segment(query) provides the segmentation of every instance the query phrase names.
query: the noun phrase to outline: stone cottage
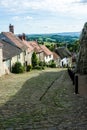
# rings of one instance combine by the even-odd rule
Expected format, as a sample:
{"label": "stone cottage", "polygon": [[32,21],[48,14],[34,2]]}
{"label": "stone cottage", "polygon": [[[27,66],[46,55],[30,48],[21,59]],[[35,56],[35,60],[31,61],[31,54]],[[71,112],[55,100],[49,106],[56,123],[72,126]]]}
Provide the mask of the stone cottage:
{"label": "stone cottage", "polygon": [[16,62],[20,61],[20,57],[19,57],[21,53],[21,50],[15,46],[12,45],[7,42],[0,40],[0,42],[2,45],[2,50],[0,50],[0,71],[1,75],[8,74],[11,72],[12,68],[12,67]]}
{"label": "stone cottage", "polygon": [[3,70],[4,72],[3,65],[3,55],[2,50],[3,46],[1,42],[0,43],[0,76],[4,74],[4,73]]}
{"label": "stone cottage", "polygon": [[69,52],[68,48],[64,47],[58,47],[60,48],[56,48],[55,51],[60,57],[61,58],[60,63],[60,67],[71,67],[72,65],[72,59],[70,51]]}
{"label": "stone cottage", "polygon": [[40,45],[40,46],[44,53],[44,60],[47,64],[48,63],[52,60],[53,60],[53,53],[44,45]]}

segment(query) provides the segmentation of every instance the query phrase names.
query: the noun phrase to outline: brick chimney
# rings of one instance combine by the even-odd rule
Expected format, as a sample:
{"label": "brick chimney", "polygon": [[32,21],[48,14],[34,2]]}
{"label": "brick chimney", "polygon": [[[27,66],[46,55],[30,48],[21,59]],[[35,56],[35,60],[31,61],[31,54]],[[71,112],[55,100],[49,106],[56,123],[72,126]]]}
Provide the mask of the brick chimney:
{"label": "brick chimney", "polygon": [[24,32],[22,35],[23,40],[26,40],[26,37]]}
{"label": "brick chimney", "polygon": [[22,35],[18,34],[20,35],[18,35],[19,39],[23,40]]}
{"label": "brick chimney", "polygon": [[23,34],[19,34],[18,37],[22,40],[26,40],[26,37],[24,32]]}
{"label": "brick chimney", "polygon": [[14,26],[10,24],[9,27],[9,32],[15,33],[14,32]]}

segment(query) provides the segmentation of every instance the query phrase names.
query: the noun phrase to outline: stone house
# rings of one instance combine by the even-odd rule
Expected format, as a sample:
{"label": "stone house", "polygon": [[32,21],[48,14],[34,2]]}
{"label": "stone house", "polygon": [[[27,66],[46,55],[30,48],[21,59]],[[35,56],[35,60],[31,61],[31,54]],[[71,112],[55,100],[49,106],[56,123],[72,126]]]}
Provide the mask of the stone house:
{"label": "stone house", "polygon": [[27,54],[25,58],[25,61],[27,61],[27,64],[29,65],[33,64],[31,62],[32,55],[34,51],[33,45],[32,47],[28,42],[29,41],[27,41],[23,39],[23,43],[28,47]]}
{"label": "stone house", "polygon": [[56,67],[60,67],[60,63],[61,59],[59,55],[57,53],[53,52],[52,51],[53,55],[53,59],[56,65]]}
{"label": "stone house", "polygon": [[2,32],[0,35],[0,39],[6,42],[6,43],[10,43],[9,44],[14,46],[20,49],[21,51],[21,53],[19,55],[19,62],[23,65],[27,64],[26,63],[25,58],[27,54],[27,49],[28,49],[26,45],[24,45],[24,43],[15,35],[11,32]]}
{"label": "stone house", "polygon": [[53,60],[53,53],[44,45],[40,45],[40,46],[44,53],[44,60],[47,64],[48,63]]}
{"label": "stone house", "polygon": [[37,57],[39,61],[44,61],[44,53],[42,49],[38,43],[36,42],[38,41],[29,41],[28,43],[34,50],[34,52],[36,52]]}
{"label": "stone house", "polygon": [[60,67],[71,67],[72,65],[72,57],[70,51],[69,52],[68,48],[64,47],[58,47],[60,48],[56,48],[55,51],[60,57],[61,58],[60,63]]}
{"label": "stone house", "polygon": [[0,43],[0,76],[4,74],[4,73],[3,70],[4,72],[3,65],[3,55],[2,50],[3,46],[1,42]]}
{"label": "stone house", "polygon": [[2,73],[3,71],[2,75],[10,73],[12,71],[12,67],[16,62],[20,62],[20,58],[19,55],[21,54],[21,50],[15,46],[12,45],[7,42],[0,40],[0,42],[2,45]]}

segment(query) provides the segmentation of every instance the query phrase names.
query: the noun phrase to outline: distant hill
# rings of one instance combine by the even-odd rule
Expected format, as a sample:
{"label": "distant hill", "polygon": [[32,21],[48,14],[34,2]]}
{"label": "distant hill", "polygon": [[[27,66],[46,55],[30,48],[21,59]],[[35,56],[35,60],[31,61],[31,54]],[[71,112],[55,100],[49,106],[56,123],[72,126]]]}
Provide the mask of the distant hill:
{"label": "distant hill", "polygon": [[36,40],[40,42],[48,42],[61,43],[70,43],[71,44],[75,41],[79,39],[80,33],[81,32],[65,32],[61,33],[57,33],[45,34],[26,34],[27,40],[30,40],[28,41],[32,40]]}
{"label": "distant hill", "polygon": [[58,33],[58,35],[66,36],[70,36],[74,37],[75,36],[79,37],[80,36],[80,32],[61,32],[63,33]]}

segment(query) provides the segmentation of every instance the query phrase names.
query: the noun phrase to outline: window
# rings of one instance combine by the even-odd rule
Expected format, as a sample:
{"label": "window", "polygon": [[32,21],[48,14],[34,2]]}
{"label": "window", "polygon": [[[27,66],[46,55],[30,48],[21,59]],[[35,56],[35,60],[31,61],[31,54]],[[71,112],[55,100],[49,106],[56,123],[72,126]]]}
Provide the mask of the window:
{"label": "window", "polygon": [[51,55],[49,55],[49,58],[51,58]]}
{"label": "window", "polygon": [[18,59],[20,59],[20,53],[18,56]]}

